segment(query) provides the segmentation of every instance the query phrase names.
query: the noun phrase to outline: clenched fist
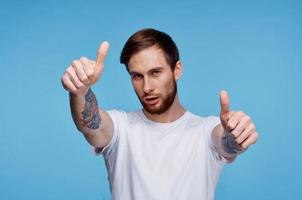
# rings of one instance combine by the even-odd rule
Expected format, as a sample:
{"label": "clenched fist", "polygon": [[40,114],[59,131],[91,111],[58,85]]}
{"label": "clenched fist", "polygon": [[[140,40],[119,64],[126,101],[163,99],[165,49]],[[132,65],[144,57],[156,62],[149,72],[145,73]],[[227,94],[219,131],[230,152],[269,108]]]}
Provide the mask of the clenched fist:
{"label": "clenched fist", "polygon": [[68,91],[73,94],[80,94],[84,93],[85,94],[88,90],[99,78],[103,70],[104,66],[104,61],[109,47],[109,43],[105,41],[99,47],[96,61],[90,60],[85,57],[81,57],[80,59],[76,60],[74,60],[71,64],[66,70],[66,71],[62,77],[61,80],[63,87]]}
{"label": "clenched fist", "polygon": [[220,96],[221,111],[220,115],[221,123],[223,127],[226,131],[224,136],[228,142],[228,152],[240,152],[246,150],[248,147],[256,142],[258,138],[258,133],[256,132],[256,128],[251,118],[242,111],[229,111],[229,100],[228,95],[226,91],[221,91]]}

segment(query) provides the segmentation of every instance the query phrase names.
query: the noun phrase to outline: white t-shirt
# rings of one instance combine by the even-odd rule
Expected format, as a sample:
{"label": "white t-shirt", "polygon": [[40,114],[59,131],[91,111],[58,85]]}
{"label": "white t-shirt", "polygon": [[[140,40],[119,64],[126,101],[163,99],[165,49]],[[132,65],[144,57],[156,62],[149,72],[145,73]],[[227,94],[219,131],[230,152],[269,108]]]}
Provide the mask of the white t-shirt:
{"label": "white t-shirt", "polygon": [[112,139],[108,145],[101,151],[105,161],[113,200],[203,200],[214,199],[215,188],[222,168],[227,161],[216,152],[211,141],[211,133],[213,129],[220,121],[218,117],[212,117],[203,118],[186,111],[185,114],[175,121],[170,123],[159,123],[147,119],[142,110],[134,112],[127,113],[123,111],[112,110],[108,112],[112,119],[114,124],[114,134]]}

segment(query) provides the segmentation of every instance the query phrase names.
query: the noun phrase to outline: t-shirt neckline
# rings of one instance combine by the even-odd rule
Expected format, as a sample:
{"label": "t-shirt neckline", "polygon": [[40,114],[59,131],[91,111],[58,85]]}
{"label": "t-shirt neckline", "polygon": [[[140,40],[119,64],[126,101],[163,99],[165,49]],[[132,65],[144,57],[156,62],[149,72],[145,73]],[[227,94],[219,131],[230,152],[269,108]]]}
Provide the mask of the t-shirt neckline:
{"label": "t-shirt neckline", "polygon": [[153,121],[147,118],[143,111],[143,109],[140,109],[139,112],[139,114],[144,121],[150,124],[157,126],[163,126],[167,127],[172,126],[176,124],[177,124],[182,121],[189,115],[189,111],[187,110],[185,111],[183,115],[182,115],[177,119],[171,122],[159,122]]}

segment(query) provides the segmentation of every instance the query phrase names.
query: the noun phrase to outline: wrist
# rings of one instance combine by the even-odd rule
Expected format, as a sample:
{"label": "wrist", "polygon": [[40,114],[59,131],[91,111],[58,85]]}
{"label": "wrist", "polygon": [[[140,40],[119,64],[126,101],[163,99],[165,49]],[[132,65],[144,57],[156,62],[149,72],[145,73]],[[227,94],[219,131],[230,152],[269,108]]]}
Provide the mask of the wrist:
{"label": "wrist", "polygon": [[80,90],[76,93],[69,92],[69,94],[71,98],[81,98],[85,97],[88,92],[91,88],[89,87],[84,87],[86,88],[81,88],[81,90]]}
{"label": "wrist", "polygon": [[220,141],[222,147],[225,152],[231,155],[235,155],[241,153],[243,151],[241,146],[237,142],[235,138],[232,133],[224,129],[222,137]]}

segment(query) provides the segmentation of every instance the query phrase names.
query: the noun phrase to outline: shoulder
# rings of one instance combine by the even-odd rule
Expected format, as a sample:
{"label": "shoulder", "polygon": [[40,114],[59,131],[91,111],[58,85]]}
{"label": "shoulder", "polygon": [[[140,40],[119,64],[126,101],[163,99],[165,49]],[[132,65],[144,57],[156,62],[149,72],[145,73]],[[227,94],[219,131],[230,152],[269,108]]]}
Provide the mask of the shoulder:
{"label": "shoulder", "polygon": [[139,110],[135,111],[127,112],[123,110],[115,109],[111,109],[113,110],[107,110],[107,112],[114,122],[115,121],[124,121],[122,122],[130,121],[128,122],[132,121],[135,121],[140,118],[140,112]]}
{"label": "shoulder", "polygon": [[212,115],[208,116],[201,116],[193,113],[189,111],[187,111],[188,113],[188,118],[192,121],[198,121],[200,122],[209,124],[214,123],[220,122],[220,118],[217,116]]}
{"label": "shoulder", "polygon": [[208,126],[213,127],[214,127],[220,123],[220,118],[216,116],[210,116],[206,117],[205,123],[206,122]]}
{"label": "shoulder", "polygon": [[126,112],[122,110],[116,109],[110,109],[112,110],[107,110],[106,112],[111,115],[122,115],[126,114]]}
{"label": "shoulder", "polygon": [[196,114],[191,113],[190,111],[189,113],[189,119],[190,123],[196,123],[200,124],[204,126],[210,127],[214,127],[220,123],[220,118],[217,116],[212,116],[214,115],[208,116],[200,116]]}

